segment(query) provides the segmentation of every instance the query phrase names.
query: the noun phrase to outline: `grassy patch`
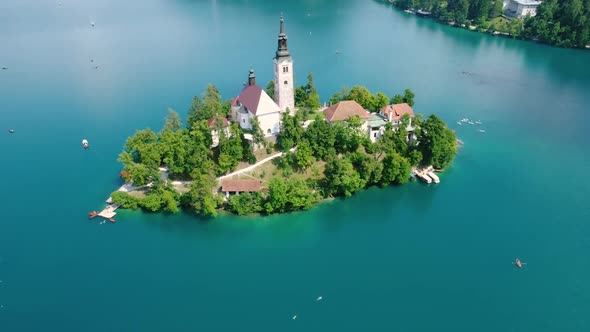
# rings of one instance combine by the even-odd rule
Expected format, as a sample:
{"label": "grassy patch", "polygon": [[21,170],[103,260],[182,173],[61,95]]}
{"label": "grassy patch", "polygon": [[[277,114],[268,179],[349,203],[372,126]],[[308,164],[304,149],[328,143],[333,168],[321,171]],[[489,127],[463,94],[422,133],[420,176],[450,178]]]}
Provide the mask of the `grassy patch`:
{"label": "grassy patch", "polygon": [[495,31],[505,32],[509,31],[509,26],[510,20],[506,18],[500,16],[493,19],[489,21],[489,26],[491,27],[495,27]]}
{"label": "grassy patch", "polygon": [[147,190],[138,190],[134,191],[129,191],[128,194],[133,197],[137,198],[142,199],[146,197]]}

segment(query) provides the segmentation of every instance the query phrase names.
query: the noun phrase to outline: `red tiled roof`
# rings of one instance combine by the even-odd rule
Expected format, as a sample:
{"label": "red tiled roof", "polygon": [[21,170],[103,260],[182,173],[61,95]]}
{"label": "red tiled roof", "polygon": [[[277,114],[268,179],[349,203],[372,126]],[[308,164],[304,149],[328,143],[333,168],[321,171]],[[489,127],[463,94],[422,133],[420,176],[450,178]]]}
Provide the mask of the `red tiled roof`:
{"label": "red tiled roof", "polygon": [[389,119],[389,115],[391,112],[391,119],[392,121],[396,120],[400,120],[403,115],[409,113],[410,117],[414,117],[414,113],[412,107],[411,107],[406,103],[400,103],[402,104],[398,104],[388,105],[384,106],[380,111],[387,119]]}
{"label": "red tiled roof", "polygon": [[[216,122],[216,118],[212,118],[207,121],[207,124],[210,129],[211,128],[215,126]],[[229,126],[229,123],[227,119],[226,118],[222,118],[223,122],[225,126]]]}
{"label": "red tiled roof", "polygon": [[242,104],[251,112],[255,115],[257,111],[262,91],[262,89],[258,85],[254,84],[245,87],[240,94],[236,99],[238,101]]}
{"label": "red tiled roof", "polygon": [[327,108],[323,111],[327,120],[331,122],[336,121],[342,121],[356,115],[360,116],[362,119],[366,119],[370,117],[370,113],[366,110],[359,104],[355,101],[351,100],[347,100],[345,101],[341,101]]}
{"label": "red tiled roof", "polygon": [[224,180],[222,184],[222,192],[257,192],[261,190],[261,182],[263,181],[257,180]]}

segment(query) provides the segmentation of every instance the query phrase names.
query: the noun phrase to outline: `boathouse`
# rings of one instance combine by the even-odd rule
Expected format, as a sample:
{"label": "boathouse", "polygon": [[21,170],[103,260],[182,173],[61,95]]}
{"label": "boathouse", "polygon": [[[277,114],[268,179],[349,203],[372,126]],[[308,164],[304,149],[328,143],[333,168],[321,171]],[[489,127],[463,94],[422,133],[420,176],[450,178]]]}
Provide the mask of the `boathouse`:
{"label": "boathouse", "polygon": [[221,192],[226,196],[226,198],[233,194],[237,194],[245,192],[261,192],[261,187],[262,181],[258,180],[224,180],[222,184]]}

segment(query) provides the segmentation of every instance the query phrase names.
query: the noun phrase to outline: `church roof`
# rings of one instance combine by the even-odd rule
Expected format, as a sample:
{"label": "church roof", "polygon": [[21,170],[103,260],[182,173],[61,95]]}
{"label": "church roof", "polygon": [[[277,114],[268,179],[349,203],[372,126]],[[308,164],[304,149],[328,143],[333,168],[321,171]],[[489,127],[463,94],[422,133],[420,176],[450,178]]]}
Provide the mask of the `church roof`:
{"label": "church roof", "polygon": [[237,98],[233,102],[234,106],[237,106],[238,102],[245,106],[247,110],[256,115],[262,115],[267,113],[278,112],[281,110],[279,108],[275,103],[268,95],[267,93],[256,84],[252,84],[245,87]]}
{"label": "church roof", "polygon": [[361,117],[362,119],[366,119],[370,117],[370,113],[366,110],[359,104],[355,101],[351,100],[347,100],[345,101],[341,101],[327,108],[323,111],[327,120],[331,122],[336,121],[341,121],[346,120],[351,117],[357,115]]}

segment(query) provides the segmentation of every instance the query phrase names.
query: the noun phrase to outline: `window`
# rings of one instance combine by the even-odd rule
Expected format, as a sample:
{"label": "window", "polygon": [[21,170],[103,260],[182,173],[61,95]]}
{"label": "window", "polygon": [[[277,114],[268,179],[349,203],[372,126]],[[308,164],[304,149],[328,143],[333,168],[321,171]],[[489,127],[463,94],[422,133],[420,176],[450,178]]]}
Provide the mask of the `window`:
{"label": "window", "polygon": [[283,66],[283,73],[288,73],[288,66]]}
{"label": "window", "polygon": [[271,133],[271,129],[269,128],[267,131],[268,135],[269,134]]}
{"label": "window", "polygon": [[375,132],[373,137],[377,137],[377,132]]}
{"label": "window", "polygon": [[245,123],[245,119],[242,119],[242,122]]}
{"label": "window", "polygon": [[288,81],[285,80],[284,83],[286,86],[288,83]]}

